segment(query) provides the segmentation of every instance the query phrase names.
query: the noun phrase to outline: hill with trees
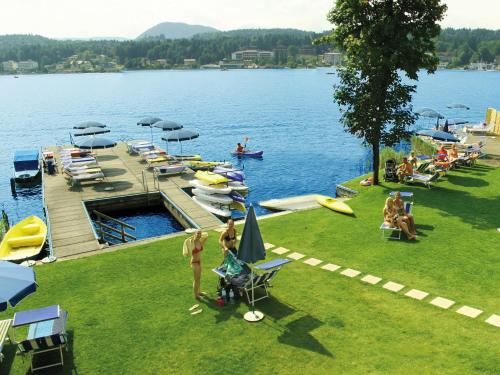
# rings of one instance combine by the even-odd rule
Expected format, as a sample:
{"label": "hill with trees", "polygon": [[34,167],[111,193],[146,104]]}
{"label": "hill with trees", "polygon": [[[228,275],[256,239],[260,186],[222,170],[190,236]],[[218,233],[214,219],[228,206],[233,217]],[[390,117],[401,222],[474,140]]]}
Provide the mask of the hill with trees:
{"label": "hill with trees", "polygon": [[187,39],[191,38],[195,35],[198,34],[215,32],[219,31],[216,29],[211,27],[199,25],[192,25],[184,23],[170,22],[164,22],[154,26],[147,30],[137,37],[138,40],[143,39],[149,38],[168,39]]}

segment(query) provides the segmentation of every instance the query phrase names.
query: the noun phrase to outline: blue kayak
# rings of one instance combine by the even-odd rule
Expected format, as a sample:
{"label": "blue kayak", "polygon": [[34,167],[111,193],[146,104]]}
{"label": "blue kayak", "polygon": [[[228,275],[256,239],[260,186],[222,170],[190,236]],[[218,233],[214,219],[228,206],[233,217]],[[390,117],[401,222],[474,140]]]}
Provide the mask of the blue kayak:
{"label": "blue kayak", "polygon": [[231,154],[232,156],[243,157],[248,157],[259,158],[263,156],[263,151],[245,151],[242,153],[236,152],[232,152]]}

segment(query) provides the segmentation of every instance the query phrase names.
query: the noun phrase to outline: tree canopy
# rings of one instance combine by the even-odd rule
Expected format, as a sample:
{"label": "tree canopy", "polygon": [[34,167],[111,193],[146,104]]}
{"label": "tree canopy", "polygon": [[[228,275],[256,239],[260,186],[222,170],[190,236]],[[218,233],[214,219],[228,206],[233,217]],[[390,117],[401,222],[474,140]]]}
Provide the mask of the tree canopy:
{"label": "tree canopy", "polygon": [[413,80],[417,80],[420,68],[433,73],[439,61],[435,53],[435,39],[441,30],[437,22],[443,18],[446,7],[437,0],[338,0],[328,15],[328,19],[334,26],[332,33],[319,41],[333,43],[345,52],[344,67],[339,69],[340,83],[335,86],[334,99],[340,106],[342,115],[341,121],[348,132],[360,138],[373,149],[374,184],[378,184],[379,156],[380,144],[391,145],[409,136],[408,129],[415,119],[410,103],[412,94],[417,86],[403,83],[402,74]]}

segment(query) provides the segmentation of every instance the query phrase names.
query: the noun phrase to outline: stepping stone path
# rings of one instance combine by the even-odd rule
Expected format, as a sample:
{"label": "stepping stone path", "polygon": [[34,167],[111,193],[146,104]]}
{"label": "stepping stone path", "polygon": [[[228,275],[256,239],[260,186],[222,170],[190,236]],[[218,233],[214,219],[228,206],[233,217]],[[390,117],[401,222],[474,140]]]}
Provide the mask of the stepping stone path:
{"label": "stepping stone path", "polygon": [[341,268],[341,266],[334,264],[329,263],[325,265],[320,268],[333,272]]}
{"label": "stepping stone path", "polygon": [[480,315],[483,311],[478,309],[467,306],[464,306],[459,309],[456,312],[460,314],[468,317],[475,318]]}
{"label": "stepping stone path", "polygon": [[322,261],[318,259],[314,258],[310,258],[306,260],[303,263],[313,266],[316,266],[323,262]]}
{"label": "stepping stone path", "polygon": [[279,247],[273,250],[272,251],[272,252],[277,254],[280,255],[284,254],[288,252],[289,252],[289,250],[285,248],[281,247]]}
{"label": "stepping stone path", "polygon": [[493,314],[486,320],[484,321],[487,323],[500,328],[500,316],[498,315]]}
{"label": "stepping stone path", "polygon": [[361,281],[374,285],[375,285],[381,281],[382,279],[379,277],[378,277],[371,275],[367,275],[361,279]]}
{"label": "stepping stone path", "polygon": [[341,272],[342,275],[353,278],[360,274],[361,272],[354,269],[353,269],[348,268]]}
{"label": "stepping stone path", "polygon": [[421,300],[428,296],[429,294],[429,293],[415,289],[413,289],[404,294],[406,296],[414,299]]}
{"label": "stepping stone path", "polygon": [[292,259],[297,260],[301,259],[305,257],[305,255],[300,253],[294,252],[293,253],[288,255],[288,257]]}
{"label": "stepping stone path", "polygon": [[[464,305],[455,312],[474,319],[483,313],[483,311],[469,306]],[[448,309],[455,304],[455,301],[442,297],[436,297],[428,303],[443,309]],[[412,289],[407,292],[404,295],[410,298],[418,300],[424,300],[430,293],[416,289]],[[396,293],[405,288],[405,285],[390,281],[381,286],[387,290]],[[369,274],[360,279],[361,281],[373,285],[378,284],[382,278]],[[362,272],[350,268],[346,268],[340,273],[344,276],[352,278],[358,276]],[[492,314],[485,322],[496,327],[500,327],[500,315]],[[332,272],[336,272],[342,266],[331,263],[327,263],[320,268]],[[320,265],[323,261],[315,258],[309,258],[302,263],[314,266]],[[293,252],[287,255],[287,257],[294,260],[299,260],[305,257],[305,255],[297,252]],[[289,252],[290,250],[283,247],[276,247],[272,252],[281,255]],[[266,250],[272,249],[275,245],[268,243],[264,244]],[[226,228],[217,228],[214,230],[221,232]],[[238,235],[238,240],[242,237]],[[497,229],[500,233],[500,228]]]}
{"label": "stepping stone path", "polygon": [[431,304],[444,309],[447,309],[453,305],[456,302],[442,297],[437,297],[430,301],[430,305]]}
{"label": "stepping stone path", "polygon": [[393,292],[398,292],[406,286],[390,281],[383,285],[383,288]]}

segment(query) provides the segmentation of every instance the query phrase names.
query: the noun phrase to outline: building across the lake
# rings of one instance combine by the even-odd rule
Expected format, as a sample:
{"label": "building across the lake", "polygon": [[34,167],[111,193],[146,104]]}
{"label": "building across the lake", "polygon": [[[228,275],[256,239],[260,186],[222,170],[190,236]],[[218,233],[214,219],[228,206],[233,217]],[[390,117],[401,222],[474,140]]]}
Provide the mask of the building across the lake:
{"label": "building across the lake", "polygon": [[254,49],[250,50],[246,50],[238,51],[234,52],[231,54],[232,60],[240,61],[245,60],[254,60],[258,59],[267,60],[271,59],[274,57],[274,53],[271,51],[252,50]]}
{"label": "building across the lake", "polygon": [[37,70],[39,65],[37,64],[39,63],[32,60],[28,60],[26,61],[22,61],[18,62],[18,70],[23,71],[27,71],[25,72]]}
{"label": "building across the lake", "polygon": [[2,68],[4,72],[13,72],[17,71],[18,66],[17,62],[10,60],[8,61],[6,61],[2,62]]}
{"label": "building across the lake", "polygon": [[197,60],[192,58],[188,58],[184,59],[184,65],[187,66],[196,66],[197,62]]}
{"label": "building across the lake", "polygon": [[337,52],[328,52],[323,55],[323,62],[324,64],[333,65],[340,65],[342,62],[342,54]]}

